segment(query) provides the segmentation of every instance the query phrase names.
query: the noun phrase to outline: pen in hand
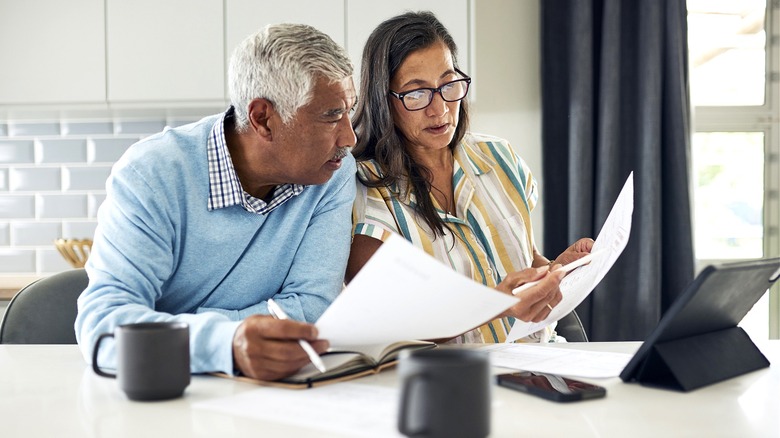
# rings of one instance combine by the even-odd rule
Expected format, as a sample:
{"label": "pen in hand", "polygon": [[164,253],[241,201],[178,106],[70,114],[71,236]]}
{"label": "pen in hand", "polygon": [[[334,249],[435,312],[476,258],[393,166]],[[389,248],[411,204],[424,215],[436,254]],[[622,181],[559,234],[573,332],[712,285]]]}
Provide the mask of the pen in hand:
{"label": "pen in hand", "polygon": [[[327,370],[320,357],[311,345],[310,343],[303,339],[299,339],[298,342],[308,356],[314,366],[321,372],[326,372]],[[280,306],[271,299],[267,300],[269,311],[274,318],[281,320],[290,319]]]}
{"label": "pen in hand", "polygon": [[[569,272],[592,261],[594,259],[601,254],[601,251],[597,251],[588,254],[570,263],[559,268],[557,271],[562,272]],[[536,280],[524,284],[512,290],[513,295],[516,295],[521,292],[541,282],[541,280]]]}

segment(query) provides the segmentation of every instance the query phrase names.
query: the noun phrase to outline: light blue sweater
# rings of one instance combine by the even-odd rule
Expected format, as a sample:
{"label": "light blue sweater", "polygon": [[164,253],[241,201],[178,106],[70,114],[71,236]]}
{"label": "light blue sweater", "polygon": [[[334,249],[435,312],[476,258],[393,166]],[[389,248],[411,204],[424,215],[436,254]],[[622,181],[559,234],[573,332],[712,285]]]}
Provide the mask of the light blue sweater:
{"label": "light blue sweater", "polygon": [[[273,297],[293,319],[314,323],[341,290],[350,243],[351,210],[355,192],[355,162],[349,153],[340,168],[324,185],[306,187],[304,191],[266,215],[250,214],[239,205],[208,211],[209,181],[206,138],[221,115],[216,115],[187,126],[167,130],[134,144],[115,165],[107,182],[107,197],[100,208],[92,252],[86,267],[90,280],[89,285],[79,299],[75,331],[84,357],[90,362],[95,340],[101,333],[112,332],[117,325],[145,321],[183,321],[190,325],[191,371],[195,373],[219,371],[233,373],[232,338],[242,319],[253,314],[267,314],[267,299]],[[103,341],[98,361],[101,367],[115,367],[115,350],[112,342]]]}

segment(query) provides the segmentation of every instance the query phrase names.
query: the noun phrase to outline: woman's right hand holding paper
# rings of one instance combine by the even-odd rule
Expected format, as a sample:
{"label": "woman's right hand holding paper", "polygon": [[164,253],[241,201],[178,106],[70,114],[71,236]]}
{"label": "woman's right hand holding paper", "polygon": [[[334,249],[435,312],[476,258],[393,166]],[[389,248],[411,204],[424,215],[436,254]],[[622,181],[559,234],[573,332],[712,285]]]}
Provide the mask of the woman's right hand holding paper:
{"label": "woman's right hand holding paper", "polygon": [[519,286],[532,281],[539,281],[539,283],[515,295],[520,301],[500,315],[500,317],[511,316],[526,322],[538,322],[543,321],[563,298],[559,286],[562,279],[566,274],[561,271],[549,271],[547,265],[539,268],[530,268],[508,274],[500,284],[495,287],[498,291],[512,295],[512,291]]}

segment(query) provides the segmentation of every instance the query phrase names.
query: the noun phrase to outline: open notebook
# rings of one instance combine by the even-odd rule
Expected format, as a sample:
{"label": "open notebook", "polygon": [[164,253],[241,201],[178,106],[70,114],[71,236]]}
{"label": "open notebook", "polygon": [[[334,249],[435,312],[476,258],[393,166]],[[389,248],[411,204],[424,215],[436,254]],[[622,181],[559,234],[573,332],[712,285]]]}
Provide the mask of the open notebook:
{"label": "open notebook", "polygon": [[327,369],[324,373],[317,370],[312,364],[308,364],[292,376],[275,381],[261,381],[245,377],[235,377],[236,379],[266,386],[286,387],[300,389],[314,387],[326,384],[349,380],[380,372],[397,364],[398,357],[401,351],[407,349],[422,349],[435,348],[435,343],[423,341],[401,341],[385,346],[366,346],[340,347],[336,350],[332,349],[320,356]]}

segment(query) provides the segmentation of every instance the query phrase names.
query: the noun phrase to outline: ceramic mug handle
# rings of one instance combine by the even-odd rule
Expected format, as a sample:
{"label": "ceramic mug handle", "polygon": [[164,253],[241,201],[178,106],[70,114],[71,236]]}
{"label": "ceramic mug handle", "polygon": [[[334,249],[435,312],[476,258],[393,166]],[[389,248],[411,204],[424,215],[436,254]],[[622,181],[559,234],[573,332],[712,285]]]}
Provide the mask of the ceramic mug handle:
{"label": "ceramic mug handle", "polygon": [[427,434],[427,430],[410,430],[407,424],[408,422],[407,413],[411,407],[410,400],[410,395],[412,392],[412,385],[416,384],[419,380],[419,384],[425,384],[426,376],[422,371],[408,375],[404,380],[402,390],[402,396],[400,404],[400,413],[398,423],[398,428],[401,433],[407,436],[424,436]]}
{"label": "ceramic mug handle", "polygon": [[103,371],[99,368],[98,363],[98,357],[99,347],[103,339],[110,337],[114,337],[114,333],[104,333],[99,336],[95,343],[95,346],[93,350],[92,363],[92,367],[94,372],[100,376],[112,378],[116,378],[116,374],[111,374]]}

